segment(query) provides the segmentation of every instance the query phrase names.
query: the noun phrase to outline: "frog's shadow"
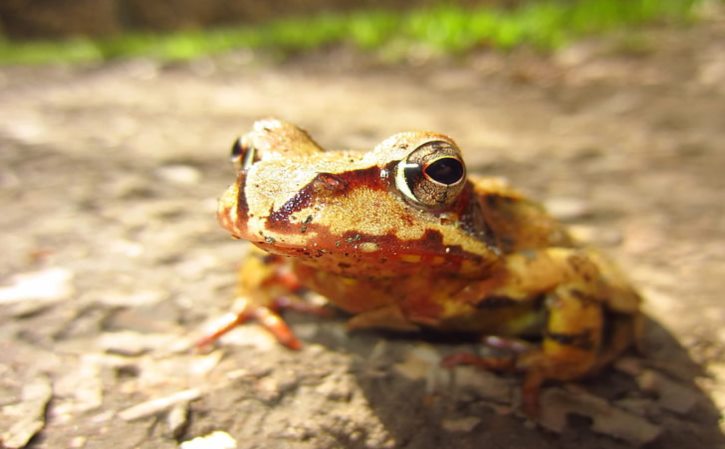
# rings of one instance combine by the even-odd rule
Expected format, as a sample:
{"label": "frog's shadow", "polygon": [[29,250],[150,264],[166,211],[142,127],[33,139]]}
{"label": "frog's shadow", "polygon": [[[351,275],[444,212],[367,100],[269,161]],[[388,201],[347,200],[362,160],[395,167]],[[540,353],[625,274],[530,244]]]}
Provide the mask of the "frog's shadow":
{"label": "frog's shadow", "polygon": [[[376,331],[342,332],[340,319],[317,325],[315,334],[306,338],[305,342],[319,344],[331,350],[353,356],[351,369],[371,409],[395,441],[394,447],[422,449],[443,447],[470,448],[490,447],[525,448],[559,448],[600,447],[609,449],[635,447],[628,443],[595,433],[589,429],[591,422],[573,415],[566,430],[559,435],[544,431],[519,416],[498,413],[482,398],[466,393],[441,391],[440,384],[433,393],[425,379],[411,379],[392,367],[406,359],[412,351],[423,346],[440,354],[440,358],[452,353],[471,350],[474,341],[458,341],[459,336],[452,337],[426,333],[404,334]],[[725,438],[718,426],[719,413],[711,398],[696,384],[695,379],[705,375],[704,371],[689,355],[687,351],[668,330],[655,321],[647,318],[641,354],[635,354],[642,362],[691,391],[697,404],[683,416],[663,410],[647,418],[664,431],[649,447],[686,448],[698,441],[697,447],[725,447]],[[655,402],[654,398],[640,391],[633,378],[612,367],[594,377],[582,381],[577,384],[596,396],[611,400],[632,396]],[[342,433],[336,436],[345,447],[367,447],[362,443]],[[310,324],[311,319],[292,314],[290,322]],[[458,423],[466,431],[456,431]],[[519,379],[511,379],[517,385]]]}

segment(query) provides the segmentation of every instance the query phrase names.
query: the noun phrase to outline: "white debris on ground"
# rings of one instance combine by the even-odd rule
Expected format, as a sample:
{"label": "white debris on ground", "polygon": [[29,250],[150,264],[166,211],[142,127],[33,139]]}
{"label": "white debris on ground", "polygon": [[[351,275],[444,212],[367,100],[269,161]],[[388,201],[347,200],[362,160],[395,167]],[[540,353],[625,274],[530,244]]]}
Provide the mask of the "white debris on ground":
{"label": "white debris on ground", "polygon": [[125,409],[119,412],[117,416],[126,421],[130,421],[143,418],[168,410],[178,404],[192,401],[201,397],[201,391],[197,389],[187,389],[170,395],[156,398],[133,406]]}
{"label": "white debris on ground", "polygon": [[13,424],[0,435],[0,447],[10,449],[24,448],[34,436],[44,428],[46,409],[53,395],[52,385],[47,377],[41,376],[27,382],[22,389],[20,402],[3,406],[0,410],[1,422],[12,420]]}
{"label": "white debris on ground", "polygon": [[586,392],[578,388],[571,387],[563,388],[555,387],[545,389],[541,396],[541,413],[537,421],[542,426],[557,433],[561,433],[566,429],[570,415],[586,416],[592,420],[591,430],[595,432],[608,435],[626,441],[636,447],[652,442],[662,433],[663,429],[658,426],[639,416],[613,406],[607,401]]}
{"label": "white debris on ground", "polygon": [[11,277],[7,285],[0,287],[0,305],[9,307],[5,308],[11,316],[18,316],[27,315],[33,312],[70,297],[74,293],[73,279],[74,275],[72,271],[58,266],[37,271],[17,274]]}
{"label": "white debris on ground", "polygon": [[649,369],[644,368],[640,360],[632,358],[624,358],[619,360],[615,363],[615,367],[619,370],[633,377],[639,386],[643,391],[655,394],[657,398],[657,404],[664,409],[680,414],[685,414],[691,411],[695,406],[697,402],[697,395],[693,390],[669,378],[663,373]]}
{"label": "white debris on ground", "polygon": [[181,443],[179,447],[181,449],[237,449],[237,442],[229,433],[222,431],[215,431],[207,435],[198,437]]}

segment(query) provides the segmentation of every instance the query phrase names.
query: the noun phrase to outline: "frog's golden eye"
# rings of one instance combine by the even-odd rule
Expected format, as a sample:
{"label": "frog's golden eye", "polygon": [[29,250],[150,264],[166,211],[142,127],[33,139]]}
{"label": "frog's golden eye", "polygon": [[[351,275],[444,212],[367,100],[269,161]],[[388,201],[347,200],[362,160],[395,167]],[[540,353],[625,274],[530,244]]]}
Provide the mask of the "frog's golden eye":
{"label": "frog's golden eye", "polygon": [[230,159],[232,163],[237,171],[243,170],[249,168],[254,162],[258,161],[257,153],[255,149],[247,140],[244,136],[237,138],[232,146],[231,150]]}
{"label": "frog's golden eye", "polygon": [[459,150],[452,143],[441,141],[432,141],[423,144],[417,148],[404,160],[398,163],[395,180],[396,186],[406,199],[423,206],[431,208],[441,207],[451,204],[463,188],[465,181],[465,166],[461,158]]}

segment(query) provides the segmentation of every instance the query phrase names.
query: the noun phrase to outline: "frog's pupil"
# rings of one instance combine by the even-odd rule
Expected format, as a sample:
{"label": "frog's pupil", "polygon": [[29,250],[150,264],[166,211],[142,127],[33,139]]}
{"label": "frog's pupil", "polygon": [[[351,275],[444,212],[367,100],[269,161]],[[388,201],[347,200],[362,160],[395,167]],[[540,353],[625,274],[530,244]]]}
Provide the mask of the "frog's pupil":
{"label": "frog's pupil", "polygon": [[461,180],[464,173],[463,165],[460,160],[452,157],[447,157],[436,160],[425,168],[424,171],[427,176],[431,179],[442,184],[451,185]]}

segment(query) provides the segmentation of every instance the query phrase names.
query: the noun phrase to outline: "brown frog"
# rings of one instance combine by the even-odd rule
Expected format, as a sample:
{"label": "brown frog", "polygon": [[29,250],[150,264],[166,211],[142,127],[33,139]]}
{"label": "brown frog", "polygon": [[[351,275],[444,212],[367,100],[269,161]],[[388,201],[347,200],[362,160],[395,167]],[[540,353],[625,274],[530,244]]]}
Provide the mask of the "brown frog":
{"label": "brown frog", "polygon": [[444,332],[467,332],[481,335],[485,344],[497,348],[497,356],[453,355],[444,361],[445,365],[472,364],[491,370],[523,373],[524,411],[535,413],[539,387],[544,380],[573,380],[596,372],[636,341],[641,321],[639,296],[612,263],[595,250],[578,246],[559,223],[539,206],[495,179],[468,177],[461,152],[451,137],[431,132],[403,132],[386,139],[369,152],[325,151],[300,128],[277,119],[259,121],[233,145],[232,156],[238,167],[237,179],[219,200],[218,220],[234,237],[249,240],[259,248],[240,268],[238,308],[204,343],[208,343],[244,320],[257,320],[287,346],[296,349],[301,345],[277,313],[283,307],[317,311],[299,299],[302,291],[314,291],[350,315],[349,328],[381,328],[406,331],[428,328]]}

